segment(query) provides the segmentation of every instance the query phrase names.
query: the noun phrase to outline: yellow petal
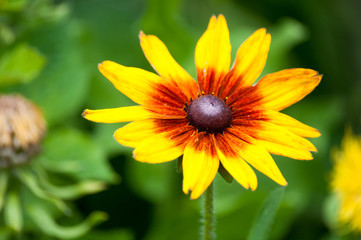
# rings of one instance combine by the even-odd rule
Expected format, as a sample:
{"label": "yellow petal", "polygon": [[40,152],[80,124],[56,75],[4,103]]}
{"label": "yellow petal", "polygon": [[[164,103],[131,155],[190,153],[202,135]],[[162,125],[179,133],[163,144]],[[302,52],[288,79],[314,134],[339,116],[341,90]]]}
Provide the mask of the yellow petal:
{"label": "yellow petal", "polygon": [[140,162],[157,163],[165,162],[173,160],[182,155],[185,147],[188,141],[195,133],[194,128],[189,126],[184,128],[173,128],[170,130],[163,129],[160,133],[156,133],[145,139],[138,144],[136,144],[136,148],[133,152],[133,157]]}
{"label": "yellow petal", "polygon": [[111,61],[105,61],[98,66],[100,71],[107,79],[111,81],[116,88],[135,102],[141,104],[147,103],[147,102],[155,90],[155,84],[163,82],[162,78],[155,74],[138,68],[128,67],[123,66]]}
{"label": "yellow petal", "polygon": [[275,154],[289,157],[294,159],[303,160],[309,160],[313,159],[312,155],[310,151],[316,152],[317,150],[311,142],[306,139],[299,136],[289,131],[285,128],[274,124],[269,122],[260,122],[257,128],[252,136],[271,153]]}
{"label": "yellow petal", "polygon": [[280,71],[275,73],[269,74],[262,78],[257,84],[258,90],[262,97],[261,101],[264,107],[279,111],[297,102],[302,99],[311,92],[319,83],[322,77],[316,71],[309,69],[296,68],[294,69],[289,69]]}
{"label": "yellow petal", "polygon": [[249,37],[240,47],[237,52],[236,58],[233,66],[231,70],[227,75],[225,81],[225,86],[222,97],[229,96],[233,92],[239,87],[251,86],[254,83],[261,73],[265,65],[267,58],[271,41],[271,35],[266,33],[266,29],[263,28],[258,30]]}
{"label": "yellow petal", "polygon": [[263,146],[269,152],[273,154],[287,157],[292,158],[298,160],[312,160],[313,158],[312,154],[310,152],[303,149],[298,149],[292,146],[286,145],[279,143],[270,141],[262,140],[257,140],[257,142]]}
{"label": "yellow petal", "polygon": [[183,190],[186,194],[191,190],[191,199],[195,199],[202,195],[203,193],[208,187],[212,182],[217,173],[219,166],[219,162],[217,154],[214,146],[214,142],[204,133],[200,133],[189,140],[189,142],[184,150],[183,161]]}
{"label": "yellow petal", "polygon": [[210,20],[208,27],[206,31],[199,40],[196,46],[195,55],[195,59],[197,71],[197,79],[201,89],[206,94],[210,94],[217,91],[222,77],[227,73],[230,67],[231,55],[231,48],[229,36],[229,32],[226,21],[223,15],[219,15],[217,19],[214,15]]}
{"label": "yellow petal", "polygon": [[149,118],[154,117],[154,114],[148,111],[141,106],[133,106],[129,107],[124,107],[108,109],[93,110],[87,109],[82,113],[83,117],[91,121],[105,123],[110,123],[127,122]]}
{"label": "yellow petal", "polygon": [[233,145],[231,145],[238,154],[241,157],[251,165],[277,183],[284,186],[288,184],[287,183],[279,169],[273,159],[263,146],[257,144],[257,142],[250,138],[245,141],[237,137],[238,134],[236,130],[232,129],[227,129],[228,132],[224,134],[225,138]]}
{"label": "yellow petal", "polygon": [[116,130],[114,134],[114,138],[122,145],[135,148],[140,142],[154,135],[155,135],[154,129],[155,129],[154,121],[152,119],[149,119],[145,120],[141,120],[130,123],[123,127]]}
{"label": "yellow petal", "polygon": [[152,136],[162,132],[167,132],[169,141],[179,141],[177,140],[180,136],[182,139],[182,133],[185,134],[193,129],[193,127],[189,126],[187,119],[148,119],[144,120],[141,120],[130,123],[123,127],[118,129],[114,134],[114,138],[121,144],[127,146],[136,148],[143,140],[152,137]]}
{"label": "yellow petal", "polygon": [[284,127],[289,131],[301,137],[314,138],[318,137],[322,134],[316,129],[304,124],[293,118],[285,114],[278,112],[270,110],[266,111],[265,111],[267,116],[269,117],[269,121],[273,123],[282,127]]}
{"label": "yellow petal", "polygon": [[185,116],[184,108],[185,104],[191,98],[184,95],[183,89],[151,72],[136,68],[126,67],[110,61],[106,61],[99,65],[99,68],[103,75],[107,77],[112,82],[116,88],[134,101],[142,105],[151,112],[161,115],[165,118],[180,118]]}
{"label": "yellow petal", "polygon": [[141,46],[146,57],[150,63],[160,76],[169,81],[171,81],[179,87],[183,89],[189,101],[190,97],[194,99],[197,95],[198,91],[198,84],[194,80],[174,59],[169,52],[167,48],[160,39],[153,35],[145,35],[142,31],[139,35]]}
{"label": "yellow petal", "polygon": [[160,163],[170,161],[175,159],[182,155],[184,147],[182,146],[175,146],[167,137],[166,133],[154,135],[142,141],[133,152],[133,156],[137,161],[149,163]]}
{"label": "yellow petal", "polygon": [[257,178],[254,172],[250,166],[239,156],[231,146],[231,143],[227,142],[223,135],[219,134],[216,137],[216,150],[221,162],[224,167],[232,176],[240,184],[246,189],[250,188],[254,191],[257,187]]}

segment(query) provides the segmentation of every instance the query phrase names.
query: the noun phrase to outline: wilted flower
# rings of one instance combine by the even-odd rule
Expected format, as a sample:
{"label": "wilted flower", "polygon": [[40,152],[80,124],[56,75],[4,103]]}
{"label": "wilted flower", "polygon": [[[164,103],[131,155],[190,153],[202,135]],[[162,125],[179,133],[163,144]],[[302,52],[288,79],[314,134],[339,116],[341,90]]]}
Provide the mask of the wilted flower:
{"label": "wilted flower", "polygon": [[[103,182],[88,180],[79,181],[69,185],[64,181],[62,185],[54,184],[51,178],[51,172],[47,171],[45,162],[50,161],[41,155],[41,141],[44,135],[46,128],[44,117],[38,107],[19,95],[0,95],[0,211],[3,215],[5,225],[11,233],[19,234],[25,230],[28,223],[24,218],[30,218],[36,226],[46,234],[60,238],[72,238],[77,237],[87,232],[94,224],[104,220],[106,216],[102,213],[94,213],[85,221],[77,225],[62,227],[55,222],[54,217],[60,212],[66,215],[70,216],[72,211],[65,201],[78,197],[84,194],[102,190],[105,186]],[[61,175],[57,174],[57,179],[60,179]],[[40,157],[43,161],[38,161]],[[66,173],[64,169],[62,174]]]}
{"label": "wilted flower", "polygon": [[33,155],[39,151],[40,143],[45,131],[45,122],[42,114],[37,107],[19,95],[0,95],[0,168],[4,168],[13,167],[20,164],[23,164],[29,161]]}

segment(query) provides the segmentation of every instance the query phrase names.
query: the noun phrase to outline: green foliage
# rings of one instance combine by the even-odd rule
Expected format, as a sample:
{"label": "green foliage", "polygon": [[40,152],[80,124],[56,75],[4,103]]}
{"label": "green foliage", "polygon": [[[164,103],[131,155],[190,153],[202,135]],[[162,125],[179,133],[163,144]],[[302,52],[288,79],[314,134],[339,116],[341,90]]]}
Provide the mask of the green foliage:
{"label": "green foliage", "polygon": [[8,178],[9,178],[7,173],[6,172],[2,172],[0,175],[0,211],[1,213],[4,204],[6,191],[7,190]]}
{"label": "green foliage", "polygon": [[40,160],[49,170],[56,172],[65,172],[69,175],[78,180],[83,180],[90,179],[99,180],[107,182],[116,182],[118,178],[111,168],[107,160],[105,152],[91,139],[85,134],[77,130],[69,128],[63,128],[61,129],[55,130],[45,139],[43,153]]}
{"label": "green foliage", "polygon": [[276,189],[271,192],[269,196],[266,200],[263,206],[250,231],[247,239],[250,240],[256,240],[269,239],[269,234],[277,212],[277,210],[281,203],[283,195],[284,195],[284,187],[277,187]]}
{"label": "green foliage", "polygon": [[0,3],[0,10],[11,11],[18,11],[22,9],[24,9],[23,8],[27,2],[27,0],[1,0]]}
{"label": "green foliage", "polygon": [[64,239],[74,238],[83,235],[87,232],[96,224],[102,222],[107,219],[107,216],[100,212],[95,212],[90,215],[86,220],[81,223],[77,225],[67,226],[61,226],[56,223],[53,219],[51,215],[43,208],[36,206],[28,207],[28,211],[32,218],[32,219],[42,231],[50,236],[59,238]]}
{"label": "green foliage", "polygon": [[6,199],[6,206],[4,209],[4,218],[5,224],[9,226],[12,230],[18,232],[22,230],[23,226],[23,219],[21,207],[17,192],[13,191],[9,191],[7,194]]}
{"label": "green foliage", "polygon": [[170,198],[175,191],[172,189],[181,189],[174,180],[175,170],[176,170],[174,162],[162,164],[144,164],[137,162],[132,158],[128,163],[127,168],[128,169],[127,176],[130,180],[131,185],[136,192],[149,201],[156,203],[161,203]]}
{"label": "green foliage", "polygon": [[26,44],[20,44],[3,55],[0,60],[0,86],[14,85],[20,83],[27,83],[31,81],[40,73],[44,66],[45,62],[45,57],[34,48]]}
{"label": "green foliage", "polygon": [[89,74],[82,58],[81,54],[75,33],[80,30],[74,22],[70,21],[64,21],[54,25],[52,24],[33,32],[29,37],[29,41],[48,57],[48,63],[38,78],[21,88],[20,92],[41,106],[49,125],[61,123],[74,114],[83,103],[86,96],[87,88],[87,84],[89,80]]}

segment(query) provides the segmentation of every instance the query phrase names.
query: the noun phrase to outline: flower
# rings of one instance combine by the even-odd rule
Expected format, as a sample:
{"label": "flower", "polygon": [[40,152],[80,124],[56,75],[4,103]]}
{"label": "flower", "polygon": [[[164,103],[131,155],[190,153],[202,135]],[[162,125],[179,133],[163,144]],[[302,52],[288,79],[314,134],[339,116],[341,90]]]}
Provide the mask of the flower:
{"label": "flower", "polygon": [[360,176],[361,168],[361,137],[353,135],[350,128],[346,133],[343,140],[342,139],[341,149],[334,149],[332,152],[332,157],[334,160],[334,168],[332,174],[331,186],[339,201],[338,215],[338,219],[341,224],[345,224],[349,223],[352,229],[361,232],[361,174]]}
{"label": "flower", "polygon": [[255,190],[258,184],[256,176],[250,165],[269,177],[280,185],[287,185],[286,181],[269,153],[300,159],[308,160],[312,159],[311,151],[317,150],[305,137],[317,137],[321,134],[315,129],[279,112],[283,109],[302,99],[318,85],[322,77],[315,70],[298,68],[285,70],[267,75],[254,84],[264,67],[270,46],[271,37],[263,28],[258,30],[245,41],[239,49],[234,64],[230,70],[231,50],[228,27],[223,15],[211,17],[207,30],[198,41],[195,52],[195,60],[198,83],[175,61],[164,44],[156,36],[139,33],[140,43],[146,57],[158,75],[141,69],[123,66],[111,61],[105,61],[99,65],[100,72],[113,83],[114,87],[140,105],[110,109],[92,110],[87,109],[82,113],[86,119],[97,122],[110,123],[134,121],[114,132],[114,137],[121,144],[134,148],[134,158],[140,162],[157,163],[169,161],[183,155],[182,165],[183,171],[183,191],[187,194],[190,190],[192,199],[198,198],[212,182],[218,170],[223,167],[245,188]]}

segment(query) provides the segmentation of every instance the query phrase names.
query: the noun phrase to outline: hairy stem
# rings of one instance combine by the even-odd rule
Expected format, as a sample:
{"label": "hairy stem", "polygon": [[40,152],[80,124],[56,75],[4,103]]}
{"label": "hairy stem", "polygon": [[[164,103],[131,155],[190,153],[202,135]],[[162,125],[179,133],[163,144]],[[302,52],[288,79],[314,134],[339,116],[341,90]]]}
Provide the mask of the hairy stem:
{"label": "hairy stem", "polygon": [[207,189],[204,196],[204,200],[203,219],[203,230],[202,228],[203,234],[203,240],[214,240],[215,238],[214,225],[214,212],[213,183],[211,183],[211,184]]}

